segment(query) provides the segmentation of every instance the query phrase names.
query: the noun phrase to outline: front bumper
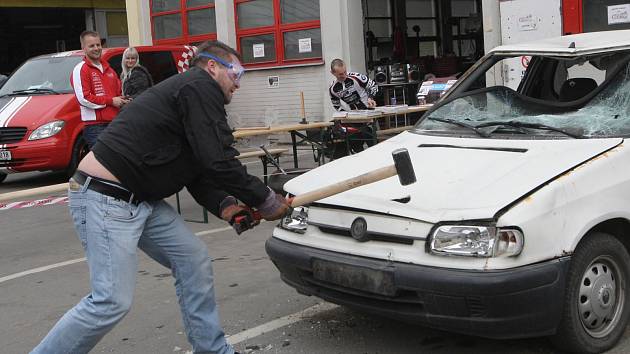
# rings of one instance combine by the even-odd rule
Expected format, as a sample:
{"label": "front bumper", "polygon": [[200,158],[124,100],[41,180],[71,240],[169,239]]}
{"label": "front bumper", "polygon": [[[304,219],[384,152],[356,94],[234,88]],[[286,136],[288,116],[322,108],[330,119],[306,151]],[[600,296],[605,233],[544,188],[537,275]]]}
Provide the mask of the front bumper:
{"label": "front bumper", "polygon": [[22,141],[18,143],[9,144],[4,148],[0,148],[11,152],[12,156],[12,161],[0,161],[0,168],[8,168],[16,172],[40,171],[51,170],[58,170],[66,168],[69,163],[71,156],[71,150],[68,140],[54,137],[35,141]]}
{"label": "front bumper", "polygon": [[516,338],[549,335],[554,334],[561,316],[565,285],[570,257],[565,257],[545,262],[507,270],[473,271],[430,267],[354,256],[297,245],[272,237],[266,243],[266,251],[280,272],[283,280],[303,294],[317,296],[328,301],[404,321],[450,331],[490,338]]}

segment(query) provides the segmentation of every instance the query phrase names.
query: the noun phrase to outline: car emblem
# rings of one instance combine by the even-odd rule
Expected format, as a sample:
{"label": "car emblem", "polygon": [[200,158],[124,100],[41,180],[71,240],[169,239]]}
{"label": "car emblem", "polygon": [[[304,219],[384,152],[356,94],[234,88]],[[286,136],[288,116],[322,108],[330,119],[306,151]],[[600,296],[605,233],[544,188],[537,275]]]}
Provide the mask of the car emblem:
{"label": "car emblem", "polygon": [[361,217],[357,217],[352,223],[350,229],[350,233],[352,237],[356,240],[360,242],[364,242],[369,241],[369,236],[367,230],[367,223],[365,219]]}

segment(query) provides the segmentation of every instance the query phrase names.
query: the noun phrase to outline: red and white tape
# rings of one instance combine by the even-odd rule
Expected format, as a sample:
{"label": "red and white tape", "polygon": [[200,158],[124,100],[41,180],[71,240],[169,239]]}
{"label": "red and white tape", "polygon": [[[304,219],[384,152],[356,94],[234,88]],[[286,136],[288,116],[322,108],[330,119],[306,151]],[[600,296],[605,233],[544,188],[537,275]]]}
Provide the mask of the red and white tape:
{"label": "red and white tape", "polygon": [[51,205],[63,203],[68,203],[68,196],[62,197],[50,197],[42,199],[35,200],[29,201],[22,201],[7,203],[6,204],[0,203],[0,210],[16,209],[20,209],[34,207]]}

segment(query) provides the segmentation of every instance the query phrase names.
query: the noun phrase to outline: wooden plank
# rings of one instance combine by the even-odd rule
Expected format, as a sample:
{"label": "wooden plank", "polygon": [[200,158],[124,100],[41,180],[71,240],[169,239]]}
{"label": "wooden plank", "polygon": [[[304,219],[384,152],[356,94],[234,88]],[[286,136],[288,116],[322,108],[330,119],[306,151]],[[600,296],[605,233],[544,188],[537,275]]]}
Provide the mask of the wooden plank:
{"label": "wooden plank", "polygon": [[[235,158],[240,159],[255,157],[259,157],[264,156],[266,155],[264,151],[260,150],[258,151],[254,151],[244,152],[239,155]],[[286,152],[288,152],[288,149],[280,148],[276,148],[278,149],[268,149],[269,154],[275,157],[281,155]]]}
{"label": "wooden plank", "polygon": [[377,130],[377,136],[392,134],[396,134],[405,131],[409,130],[414,126],[408,125],[410,126],[404,126],[387,129],[379,130]]}
{"label": "wooden plank", "polygon": [[264,135],[272,134],[277,133],[284,133],[292,131],[302,131],[302,130],[319,128],[328,127],[334,124],[331,122],[312,122],[314,123],[300,124],[292,124],[284,125],[272,126],[268,129],[252,130],[238,130],[233,132],[234,138],[241,138],[249,136]]}

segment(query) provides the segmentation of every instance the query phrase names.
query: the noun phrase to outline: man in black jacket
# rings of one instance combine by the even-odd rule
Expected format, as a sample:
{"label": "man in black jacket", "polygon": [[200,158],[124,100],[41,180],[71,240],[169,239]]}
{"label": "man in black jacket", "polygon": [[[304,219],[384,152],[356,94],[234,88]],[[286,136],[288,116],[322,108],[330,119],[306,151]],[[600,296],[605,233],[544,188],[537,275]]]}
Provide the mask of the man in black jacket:
{"label": "man in black jacket", "polygon": [[91,293],[64,315],[33,352],[38,353],[87,353],[130,310],[137,271],[137,246],[154,259],[172,270],[185,328],[194,352],[232,354],[235,350],[226,342],[219,320],[214,297],[212,268],[206,245],[187,228],[182,218],[162,199],[186,187],[198,203],[226,221],[232,221],[236,215],[248,215],[249,209],[236,203],[238,199],[250,206],[256,206],[265,220],[278,220],[288,209],[286,200],[269,189],[257,178],[250,175],[235,157],[239,153],[232,147],[233,135],[227,123],[224,105],[229,103],[243,73],[238,52],[220,42],[214,41],[201,45],[189,71],[172,77],[146,91],[130,104],[99,137],[92,151],[81,162],[69,185],[69,204],[74,223],[85,250],[90,271]]}

